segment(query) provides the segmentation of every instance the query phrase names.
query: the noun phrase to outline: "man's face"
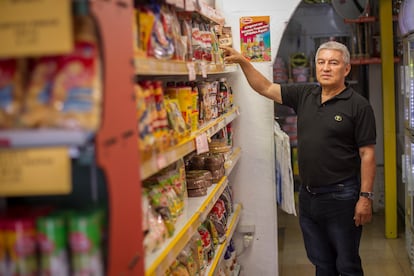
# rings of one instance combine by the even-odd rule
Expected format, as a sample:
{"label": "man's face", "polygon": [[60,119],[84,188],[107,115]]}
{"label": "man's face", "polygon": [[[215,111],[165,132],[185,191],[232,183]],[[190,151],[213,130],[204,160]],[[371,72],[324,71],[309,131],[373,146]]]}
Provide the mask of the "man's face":
{"label": "man's face", "polygon": [[316,60],[316,76],[318,81],[321,85],[326,87],[331,86],[341,86],[344,84],[345,78],[350,72],[350,64],[345,64],[341,51],[337,50],[323,49],[319,51],[318,56]]}

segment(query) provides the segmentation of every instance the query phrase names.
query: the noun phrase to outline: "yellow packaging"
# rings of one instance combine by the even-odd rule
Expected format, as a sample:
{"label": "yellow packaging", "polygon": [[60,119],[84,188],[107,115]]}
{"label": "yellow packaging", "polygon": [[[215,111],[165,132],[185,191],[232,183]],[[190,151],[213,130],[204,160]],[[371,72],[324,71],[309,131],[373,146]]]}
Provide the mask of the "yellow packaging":
{"label": "yellow packaging", "polygon": [[191,132],[196,132],[198,130],[199,124],[198,120],[199,112],[197,111],[192,111],[191,116]]}
{"label": "yellow packaging", "polygon": [[183,86],[185,87],[179,87],[178,90],[178,95],[177,99],[178,99],[180,109],[184,119],[187,124],[189,124],[192,110],[192,102],[193,102],[192,98],[192,94],[191,87],[187,86]]}
{"label": "yellow packaging", "polygon": [[200,111],[198,109],[198,91],[194,90],[193,89],[191,93],[192,101],[192,108],[191,106],[192,111],[198,111],[196,112]]}

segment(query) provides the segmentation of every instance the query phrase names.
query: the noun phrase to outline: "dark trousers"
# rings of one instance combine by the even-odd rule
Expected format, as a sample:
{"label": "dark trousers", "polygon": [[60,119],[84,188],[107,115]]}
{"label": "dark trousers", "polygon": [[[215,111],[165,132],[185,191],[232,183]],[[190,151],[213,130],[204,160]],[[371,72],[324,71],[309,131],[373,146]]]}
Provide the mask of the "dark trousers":
{"label": "dark trousers", "polygon": [[359,252],[359,248],[362,231],[362,226],[356,227],[353,219],[355,206],[358,199],[360,186],[358,180],[355,179],[339,185],[340,189],[334,189],[333,192],[321,189],[312,190],[302,186],[300,190],[299,199],[299,220],[304,240],[307,255],[310,260],[315,266],[317,276],[358,276],[363,275],[363,272]]}

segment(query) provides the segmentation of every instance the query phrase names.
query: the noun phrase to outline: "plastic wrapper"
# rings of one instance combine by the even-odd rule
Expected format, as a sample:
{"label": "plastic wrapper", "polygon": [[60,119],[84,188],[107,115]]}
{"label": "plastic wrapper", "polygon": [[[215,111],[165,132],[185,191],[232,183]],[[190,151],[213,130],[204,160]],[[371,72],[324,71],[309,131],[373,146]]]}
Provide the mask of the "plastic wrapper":
{"label": "plastic wrapper", "polygon": [[185,121],[180,110],[178,100],[174,99],[166,99],[166,105],[168,120],[170,126],[178,140],[184,139],[186,137],[190,134],[189,127],[187,126]]}
{"label": "plastic wrapper", "polygon": [[59,57],[58,65],[58,69],[54,78],[51,93],[51,106],[58,112],[52,123],[53,126],[71,129],[80,129],[95,130],[99,127],[101,114],[102,89],[101,84],[101,75],[98,45],[96,41],[96,32],[93,20],[89,17],[83,16],[79,16],[74,18],[75,26],[75,46],[73,53]]}
{"label": "plastic wrapper", "polygon": [[207,185],[206,180],[202,179],[187,179],[187,188],[191,190],[192,189],[206,188],[208,184]]}
{"label": "plastic wrapper", "polygon": [[207,266],[208,260],[203,248],[203,244],[199,232],[197,231],[190,240],[189,245],[193,254],[195,262],[196,262],[198,275],[204,275]]}
{"label": "plastic wrapper", "polygon": [[166,9],[159,5],[153,5],[152,10],[154,14],[155,18],[152,31],[150,43],[150,47],[148,50],[149,56],[152,56],[158,59],[170,59],[174,56],[175,49],[172,30],[172,23],[169,15]]}
{"label": "plastic wrapper", "polygon": [[23,61],[15,59],[0,59],[0,129],[5,128],[10,128],[15,126],[15,122],[21,111],[23,99],[23,86],[22,88],[24,70],[25,66]]}
{"label": "plastic wrapper", "polygon": [[179,261],[175,260],[171,265],[169,269],[166,273],[167,276],[191,276],[188,271],[186,267],[181,263]]}
{"label": "plastic wrapper", "polygon": [[153,252],[159,248],[167,238],[168,234],[167,229],[161,216],[153,210],[149,204],[148,215],[148,222],[150,230],[145,234],[144,239],[144,249],[147,254]]}
{"label": "plastic wrapper", "polygon": [[210,182],[210,183],[207,187],[211,186],[211,182],[212,178],[211,172],[207,170],[189,170],[186,172],[186,176],[187,180],[205,180],[206,182]]}
{"label": "plastic wrapper", "polygon": [[224,241],[223,237],[225,237],[224,234],[226,233],[218,233],[218,232],[214,223],[210,218],[207,218],[204,224],[210,233],[213,244],[213,245],[216,249],[216,246]]}
{"label": "plastic wrapper", "polygon": [[194,189],[187,189],[188,197],[199,197],[207,195],[207,188],[198,188]]}
{"label": "plastic wrapper", "polygon": [[200,170],[204,169],[205,165],[205,163],[204,161],[206,156],[205,154],[201,154],[199,155],[193,155],[190,159],[189,157],[187,168],[191,170]]}
{"label": "plastic wrapper", "polygon": [[209,264],[213,258],[215,253],[212,240],[211,235],[207,228],[204,224],[203,224],[199,226],[198,231],[200,235],[203,247],[203,250],[205,255],[207,259],[207,263]]}
{"label": "plastic wrapper", "polygon": [[136,15],[138,24],[137,24],[139,29],[138,32],[138,38],[137,46],[142,56],[146,56],[148,53],[148,48],[150,45],[151,34],[153,29],[155,19],[155,15],[153,13],[150,9],[144,7],[140,7],[136,12]]}
{"label": "plastic wrapper", "polygon": [[196,257],[197,258],[191,248],[191,244],[187,244],[185,248],[181,251],[177,258],[178,261],[185,266],[190,276],[191,275],[197,275],[198,271],[198,265],[196,261]]}
{"label": "plastic wrapper", "polygon": [[225,169],[226,168],[222,167],[221,168],[213,170],[210,171],[212,175],[212,182],[215,183],[219,182],[224,176],[225,174]]}

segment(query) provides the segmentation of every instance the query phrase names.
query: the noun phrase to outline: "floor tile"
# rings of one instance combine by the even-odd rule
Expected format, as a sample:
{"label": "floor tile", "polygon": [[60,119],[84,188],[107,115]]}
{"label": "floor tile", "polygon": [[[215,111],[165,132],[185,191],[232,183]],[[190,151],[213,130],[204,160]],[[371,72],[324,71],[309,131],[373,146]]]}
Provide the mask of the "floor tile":
{"label": "floor tile", "polygon": [[[360,248],[360,252],[366,276],[414,276],[414,271],[410,263],[407,252],[404,235],[404,230],[401,230],[397,239],[385,239],[384,216],[383,212],[379,211],[374,214],[373,221],[364,227]],[[279,276],[310,276],[315,275],[314,268],[307,258],[305,251],[297,217],[285,213],[279,210],[278,212],[279,232]]]}

